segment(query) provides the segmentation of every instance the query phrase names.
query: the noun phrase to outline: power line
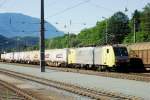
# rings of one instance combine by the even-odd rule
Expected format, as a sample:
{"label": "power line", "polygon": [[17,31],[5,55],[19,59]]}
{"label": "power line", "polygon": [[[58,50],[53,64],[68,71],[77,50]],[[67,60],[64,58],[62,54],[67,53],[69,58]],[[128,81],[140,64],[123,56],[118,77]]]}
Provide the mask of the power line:
{"label": "power line", "polygon": [[95,7],[104,9],[110,12],[116,12],[114,11],[113,10],[100,5],[93,3],[89,3]]}
{"label": "power line", "polygon": [[54,1],[47,5],[49,6],[53,6],[58,2],[60,1],[55,1],[57,0]]}
{"label": "power line", "polygon": [[87,0],[82,2],[81,2],[75,5],[69,7],[54,14],[48,17],[53,17],[63,13],[77,7],[84,4],[89,2],[91,0]]}

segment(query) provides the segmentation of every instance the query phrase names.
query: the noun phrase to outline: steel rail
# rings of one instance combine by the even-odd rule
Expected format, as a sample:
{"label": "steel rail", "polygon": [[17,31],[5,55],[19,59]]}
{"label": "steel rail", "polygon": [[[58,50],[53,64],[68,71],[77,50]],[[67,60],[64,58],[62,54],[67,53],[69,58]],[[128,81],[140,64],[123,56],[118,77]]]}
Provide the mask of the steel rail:
{"label": "steel rail", "polygon": [[12,91],[24,98],[26,100],[37,100],[35,97],[28,93],[26,91],[19,88],[10,83],[0,80],[0,85],[3,86]]}
{"label": "steel rail", "polygon": [[6,73],[8,75],[19,77],[23,79],[31,80],[32,81],[43,84],[49,86],[54,87],[58,89],[66,90],[66,91],[70,92],[84,96],[85,96],[95,99],[102,100],[106,100],[114,98],[115,99],[119,99],[123,100],[121,99],[129,100],[133,100],[137,99],[135,100],[141,99],[141,98],[133,96],[125,95],[117,93],[106,91],[98,91],[87,88],[82,87],[69,84],[62,82],[51,80],[45,79],[38,77],[25,74],[24,74],[17,72],[7,70],[3,69],[0,68],[0,72],[2,73]]}
{"label": "steel rail", "polygon": [[[130,73],[132,72],[128,73],[124,73],[110,72],[100,72],[92,70],[88,70],[80,69],[71,68],[61,67],[63,68],[57,67],[49,67],[49,66],[45,68],[52,70],[56,70],[65,72],[69,72],[78,73],[92,75],[100,76],[109,77],[121,79],[135,80],[138,81],[150,82],[150,73],[146,74],[142,73],[132,73],[134,72]],[[33,65],[24,64],[12,63],[10,63],[17,66],[19,65],[24,67],[28,67],[37,68],[37,66]],[[10,64],[8,63],[3,63],[6,64]]]}

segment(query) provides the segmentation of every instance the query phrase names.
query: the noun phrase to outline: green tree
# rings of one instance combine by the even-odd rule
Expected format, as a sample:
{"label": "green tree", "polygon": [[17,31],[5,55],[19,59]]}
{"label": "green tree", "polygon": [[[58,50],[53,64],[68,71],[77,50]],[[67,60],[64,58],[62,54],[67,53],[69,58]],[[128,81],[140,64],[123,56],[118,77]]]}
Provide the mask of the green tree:
{"label": "green tree", "polygon": [[104,43],[104,38],[103,37],[105,33],[105,29],[106,25],[105,20],[104,21],[98,22],[97,22],[95,27],[90,28],[82,30],[78,35],[77,38],[80,42],[81,43],[77,46],[86,46],[95,45],[99,45]]}
{"label": "green tree", "polygon": [[128,15],[127,17],[124,13],[120,12],[116,12],[113,16],[112,15],[108,21],[108,43],[121,43],[126,35],[129,33],[130,33],[129,22],[129,20]]}
{"label": "green tree", "polygon": [[[146,34],[144,33],[146,32],[137,32],[136,35],[136,42],[149,42],[150,40],[150,35]],[[134,38],[135,37],[131,34],[130,34],[126,37],[125,38],[123,42],[124,43],[132,43]]]}
{"label": "green tree", "polygon": [[142,24],[142,32],[143,30],[146,34],[150,34],[150,3],[149,3],[144,7],[144,11],[142,13],[142,18],[141,16]]}
{"label": "green tree", "polygon": [[[131,22],[131,30],[132,28],[131,32],[134,32],[134,27],[135,29],[135,32],[137,32],[141,31],[141,26],[140,28],[141,20],[141,12],[140,12],[137,10],[135,10],[133,14],[132,18],[130,22]],[[135,27],[134,26],[135,24]]]}
{"label": "green tree", "polygon": [[144,10],[140,12],[136,10],[135,11],[133,15],[131,20],[130,21],[130,26],[132,30],[130,34],[124,39],[124,43],[129,43],[133,42],[134,38],[134,31],[133,33],[134,27],[133,28],[134,21],[132,20],[135,20],[136,32],[136,42],[149,42],[150,40],[150,4],[147,4],[144,8]]}

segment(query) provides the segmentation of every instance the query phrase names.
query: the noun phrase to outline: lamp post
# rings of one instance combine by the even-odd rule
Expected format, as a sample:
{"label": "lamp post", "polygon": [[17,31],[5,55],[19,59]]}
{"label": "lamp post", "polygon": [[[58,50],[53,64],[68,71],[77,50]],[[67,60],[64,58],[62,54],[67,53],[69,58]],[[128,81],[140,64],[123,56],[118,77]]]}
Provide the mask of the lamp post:
{"label": "lamp post", "polygon": [[134,17],[134,43],[136,43],[136,21]]}
{"label": "lamp post", "polygon": [[[70,37],[70,30],[68,27],[68,48],[70,48],[70,40],[71,42]],[[72,21],[70,19],[69,26],[70,24],[70,28],[71,28]]]}

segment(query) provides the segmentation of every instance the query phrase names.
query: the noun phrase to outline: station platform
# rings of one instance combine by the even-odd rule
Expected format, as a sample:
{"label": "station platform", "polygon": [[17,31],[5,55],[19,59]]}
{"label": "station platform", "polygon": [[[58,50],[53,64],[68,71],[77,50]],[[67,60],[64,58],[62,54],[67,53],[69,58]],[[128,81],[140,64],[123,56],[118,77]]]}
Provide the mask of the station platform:
{"label": "station platform", "polygon": [[46,72],[40,72],[40,68],[38,65],[37,68],[29,67],[24,67],[19,65],[15,65],[5,64],[0,63],[0,68],[21,73],[32,75],[38,77],[52,80],[57,81],[63,82],[65,83],[74,85],[79,86],[86,88],[92,89],[98,91],[104,91],[113,92],[117,93],[121,95],[121,94],[129,96],[134,96],[142,98],[145,100],[150,100],[150,94],[149,96],[150,90],[150,82],[146,82],[130,80],[120,79],[113,78],[100,76],[92,75],[82,74],[78,73],[66,72],[62,72],[62,71],[46,69]]}

